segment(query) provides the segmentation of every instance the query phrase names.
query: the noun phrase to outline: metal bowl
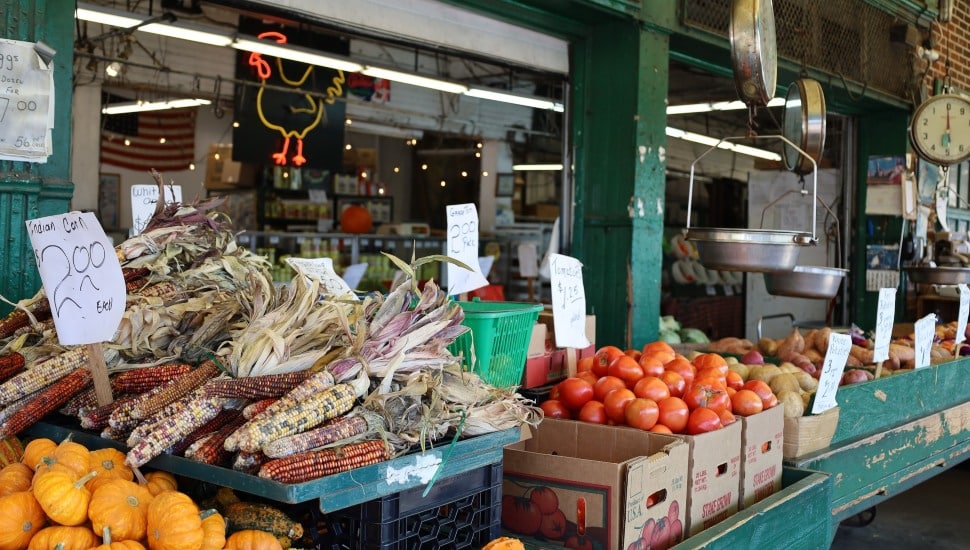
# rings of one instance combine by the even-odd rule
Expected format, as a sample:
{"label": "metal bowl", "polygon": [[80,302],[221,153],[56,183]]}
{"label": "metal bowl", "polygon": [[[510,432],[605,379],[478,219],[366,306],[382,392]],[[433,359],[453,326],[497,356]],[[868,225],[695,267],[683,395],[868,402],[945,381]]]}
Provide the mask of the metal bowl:
{"label": "metal bowl", "polygon": [[915,283],[922,284],[936,284],[955,285],[963,283],[970,284],[970,268],[956,267],[911,267],[902,269],[907,273],[910,280]]}
{"label": "metal bowl", "polygon": [[700,262],[707,268],[716,270],[754,272],[789,271],[795,267],[801,247],[816,243],[811,234],[803,232],[753,229],[711,228],[689,228],[685,237],[692,241],[697,248]]}
{"label": "metal bowl", "polygon": [[804,266],[796,266],[792,271],[765,272],[764,277],[765,285],[768,293],[773,295],[804,298],[831,298],[835,296],[842,281],[848,273],[847,269],[828,267]]}

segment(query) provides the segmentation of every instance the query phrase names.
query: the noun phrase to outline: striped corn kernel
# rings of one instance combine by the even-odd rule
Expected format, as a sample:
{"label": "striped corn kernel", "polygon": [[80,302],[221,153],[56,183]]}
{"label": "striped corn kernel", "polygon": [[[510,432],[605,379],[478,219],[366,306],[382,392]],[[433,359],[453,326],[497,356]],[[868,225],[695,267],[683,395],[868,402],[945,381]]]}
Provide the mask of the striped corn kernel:
{"label": "striped corn kernel", "polygon": [[5,405],[44,387],[48,386],[86,364],[88,359],[88,355],[86,346],[81,346],[65,352],[32,367],[14,376],[0,385],[0,405]]}
{"label": "striped corn kernel", "polygon": [[8,405],[0,410],[0,425],[8,419],[8,418],[21,409],[28,403],[34,399],[42,390],[38,390]]}
{"label": "striped corn kernel", "polygon": [[0,356],[0,382],[6,381],[13,376],[21,372],[25,369],[25,358],[19,353],[15,352],[11,352]]}
{"label": "striped corn kernel", "polygon": [[56,330],[55,321],[51,318],[41,321],[36,324],[29,324],[16,330],[13,336],[18,337],[27,334],[35,334],[42,335],[46,332]]}
{"label": "striped corn kernel", "polygon": [[224,443],[227,437],[244,424],[245,419],[238,416],[231,420],[229,424],[220,429],[206,438],[204,442],[197,446],[193,445],[194,449],[190,457],[186,451],[186,457],[198,462],[209,464],[218,465],[228,463],[232,456],[232,454],[224,448]]}
{"label": "striped corn kernel", "polygon": [[276,398],[268,398],[251,403],[243,408],[242,415],[247,421],[254,418],[273,404],[279,400]]}
{"label": "striped corn kernel", "polygon": [[281,397],[309,378],[312,373],[306,370],[289,373],[239,378],[222,378],[209,382],[206,386],[207,395],[230,398],[260,399]]}
{"label": "striped corn kernel", "polygon": [[84,389],[92,380],[90,372],[85,368],[80,368],[59,380],[40,392],[28,403],[4,422],[0,428],[0,439],[17,434],[35,423],[67,402],[71,397]]}
{"label": "striped corn kernel", "polygon": [[110,426],[106,426],[102,431],[100,435],[102,438],[120,442],[124,442],[129,434],[128,430],[114,428]]}
{"label": "striped corn kernel", "polygon": [[151,433],[159,425],[164,423],[173,416],[181,413],[189,404],[194,399],[205,396],[197,390],[167,405],[149,418],[140,420],[138,425],[133,428],[127,441],[127,446],[132,447]]}
{"label": "striped corn kernel", "polygon": [[155,297],[164,299],[171,298],[179,294],[180,290],[172,281],[163,281],[140,289],[130,293],[145,298],[150,298]]}
{"label": "striped corn kernel", "polygon": [[366,420],[360,416],[342,416],[329,421],[322,426],[305,432],[292,435],[272,441],[262,446],[262,450],[269,458],[280,458],[293,455],[328,445],[346,439],[357,436],[365,432],[368,428]]}
{"label": "striped corn kernel", "polygon": [[119,395],[111,402],[105,405],[97,406],[93,408],[79,411],[78,416],[81,427],[87,429],[102,429],[108,427],[110,418],[113,412],[119,407],[132,400],[138,396],[126,395]]}
{"label": "striped corn kernel", "polygon": [[244,452],[237,453],[233,461],[232,468],[233,470],[252,475],[256,475],[260,469],[269,459],[261,452],[257,451],[252,453]]}
{"label": "striped corn kernel", "polygon": [[165,383],[169,382],[187,374],[192,371],[193,367],[187,363],[169,364],[137,368],[123,372],[112,379],[112,387],[114,391],[129,393],[143,393]]}
{"label": "striped corn kernel", "polygon": [[151,271],[147,268],[122,268],[123,276],[126,283],[134,280],[146,277]]}
{"label": "striped corn kernel", "polygon": [[219,370],[216,364],[212,361],[203,361],[197,368],[165,385],[161,391],[139,402],[132,410],[132,416],[137,419],[145,419],[158,412],[168,404],[185,396],[197,389],[214,377],[218,376]]}
{"label": "striped corn kernel", "polygon": [[0,340],[11,336],[19,329],[25,326],[28,326],[30,322],[29,318],[25,311],[16,308],[0,321]]}
{"label": "striped corn kernel", "polygon": [[299,483],[368,465],[374,464],[390,459],[390,453],[386,443],[382,440],[369,440],[358,443],[350,444],[337,449],[327,449],[319,451],[310,451],[287,457],[271,460],[262,465],[258,473],[259,477],[270,479],[285,483]]}
{"label": "striped corn kernel", "polygon": [[234,418],[238,418],[240,415],[238,410],[223,409],[211,420],[193,431],[172,447],[172,454],[181,455],[188,447],[201,438],[212,434],[231,422]]}
{"label": "striped corn kernel", "polygon": [[237,443],[240,451],[257,452],[265,443],[310,429],[330,419],[335,418],[351,410],[356,400],[356,393],[354,387],[348,384],[339,384],[304,399],[293,406],[270,415],[263,414],[244,425]]}
{"label": "striped corn kernel", "polygon": [[139,467],[166,451],[197,428],[212,420],[222,409],[225,399],[219,398],[198,397],[191,400],[181,412],[168,418],[165,422],[158,424],[154,430],[129,450],[126,457],[126,463],[134,467]]}
{"label": "striped corn kernel", "polygon": [[119,404],[111,413],[109,419],[109,425],[117,430],[125,430],[130,432],[141,421],[132,416],[132,411],[137,404],[153,395],[161,392],[166,386],[162,385],[154,388],[146,392],[135,395],[131,400]]}
{"label": "striped corn kernel", "polygon": [[82,411],[91,410],[98,407],[98,403],[95,390],[93,386],[84,390],[73,397],[59,409],[59,413],[68,416],[78,416]]}

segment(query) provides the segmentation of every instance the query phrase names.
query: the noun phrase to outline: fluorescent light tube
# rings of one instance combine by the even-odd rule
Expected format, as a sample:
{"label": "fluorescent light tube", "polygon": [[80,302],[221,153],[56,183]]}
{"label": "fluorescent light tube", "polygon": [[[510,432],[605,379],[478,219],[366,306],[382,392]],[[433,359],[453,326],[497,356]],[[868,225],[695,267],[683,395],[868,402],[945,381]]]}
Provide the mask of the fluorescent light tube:
{"label": "fluorescent light tube", "polygon": [[467,92],[468,88],[464,85],[437,79],[370,66],[366,66],[361,72],[365,75],[388,80],[451,93],[459,94]]}
{"label": "fluorescent light tube", "polygon": [[154,102],[139,102],[121,103],[109,105],[102,108],[102,113],[107,115],[122,114],[172,109],[192,107],[211,104],[211,101],[204,99],[196,98],[194,99],[182,99]]}
{"label": "fluorescent light tube", "polygon": [[423,131],[384,125],[374,123],[359,121],[354,121],[345,125],[345,131],[362,133],[399,138],[412,138],[419,139],[423,138]]}
{"label": "fluorescent light tube", "polygon": [[136,30],[163,36],[216,46],[229,46],[234,38],[228,33],[222,33],[182,24],[158,23],[143,24],[149,18],[128,12],[79,2],[75,14],[76,19],[122,28],[128,28],[143,25]]}
{"label": "fluorescent light tube", "polygon": [[561,171],[563,168],[563,164],[559,163],[559,164],[548,163],[546,164],[519,164],[511,166],[513,171]]}
{"label": "fluorescent light tube", "polygon": [[715,145],[719,148],[741,154],[774,161],[782,161],[782,156],[771,151],[719,140],[719,139],[670,127],[666,127],[666,136],[693,142],[713,147]]}
{"label": "fluorescent light tube", "polygon": [[564,107],[562,103],[546,99],[484,89],[478,88],[470,88],[464,94],[468,96],[473,97],[507,103],[542,109],[552,110],[556,112],[564,112]]}
{"label": "fluorescent light tube", "polygon": [[145,18],[140,17],[127,12],[92,5],[78,2],[75,14],[75,19],[117,27],[127,28],[135,26],[143,22]]}
{"label": "fluorescent light tube", "polygon": [[[666,115],[678,115],[700,113],[716,111],[737,110],[747,109],[747,105],[740,100],[731,101],[691,104],[673,106],[668,106],[666,110]],[[776,97],[768,102],[767,107],[777,107],[785,105],[785,98]]]}
{"label": "fluorescent light tube", "polygon": [[178,39],[222,47],[230,46],[233,42],[233,36],[228,33],[219,33],[190,27],[186,25],[175,24],[151,23],[137,29],[148,33],[160,35]]}
{"label": "fluorescent light tube", "polygon": [[317,66],[326,67],[347,72],[361,72],[363,65],[347,60],[321,54],[309,49],[291,45],[282,45],[274,42],[246,37],[241,37],[231,43],[232,47],[240,50],[258,53],[304,63]]}

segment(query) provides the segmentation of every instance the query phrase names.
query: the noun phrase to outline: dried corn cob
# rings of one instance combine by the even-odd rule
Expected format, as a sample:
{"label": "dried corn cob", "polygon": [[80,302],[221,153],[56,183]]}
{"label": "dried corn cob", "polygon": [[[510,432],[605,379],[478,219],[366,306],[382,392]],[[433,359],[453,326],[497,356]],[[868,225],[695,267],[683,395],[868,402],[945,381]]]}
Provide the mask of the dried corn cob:
{"label": "dried corn cob", "polygon": [[262,465],[258,473],[259,477],[271,479],[285,483],[299,483],[387,460],[391,457],[387,444],[382,440],[368,440],[358,443],[350,444],[338,449],[327,449],[319,451],[311,451],[283,458],[271,460]]}
{"label": "dried corn cob", "polygon": [[0,405],[5,405],[39,389],[48,386],[86,364],[88,359],[87,347],[81,346],[65,352],[34,366],[23,372],[14,376],[0,385]]}
{"label": "dried corn cob", "polygon": [[77,416],[85,411],[94,409],[99,407],[96,394],[94,387],[89,387],[71,398],[64,406],[59,409],[59,413],[69,416]]}
{"label": "dried corn cob", "polygon": [[163,387],[162,391],[137,403],[132,409],[132,416],[137,419],[145,419],[159,411],[166,405],[175,401],[195,390],[219,374],[219,369],[213,361],[205,361],[188,374],[178,378]]}
{"label": "dried corn cob", "polygon": [[205,388],[208,395],[228,398],[235,397],[249,399],[260,399],[281,397],[309,378],[312,373],[307,370],[289,373],[258,376],[253,376],[241,378],[222,378],[209,382]]}
{"label": "dried corn cob", "polygon": [[160,385],[146,392],[136,395],[132,399],[119,404],[110,414],[108,424],[116,430],[124,430],[130,432],[132,428],[139,424],[140,420],[133,417],[132,412],[135,406],[140,402],[151,397],[165,389],[166,385]]}
{"label": "dried corn cob", "polygon": [[255,452],[268,442],[312,428],[330,419],[338,417],[352,409],[357,396],[355,388],[349,384],[339,384],[308,397],[294,405],[271,415],[264,414],[250,421],[237,432],[239,436],[236,442],[240,451]]}
{"label": "dried corn cob", "polygon": [[30,324],[29,318],[26,312],[20,309],[15,309],[0,321],[0,339],[6,338],[14,334],[17,330]]}
{"label": "dried corn cob", "polygon": [[126,281],[125,286],[126,294],[138,294],[138,292],[149,284],[147,280],[141,279],[134,279],[136,280]]}
{"label": "dried corn cob", "polygon": [[235,410],[223,409],[210,421],[199,427],[173,446],[172,450],[172,454],[180,455],[192,444],[201,438],[216,432],[234,419],[239,417],[239,411]]}
{"label": "dried corn cob", "polygon": [[176,296],[180,291],[178,287],[171,281],[163,281],[140,289],[130,293],[145,298],[155,297],[162,298],[170,298]]}
{"label": "dried corn cob", "polygon": [[49,413],[54,411],[91,382],[92,378],[90,372],[84,368],[80,368],[51,385],[41,392],[21,409],[15,413],[0,426],[0,439],[16,434],[40,420]]}
{"label": "dried corn cob", "polygon": [[201,448],[211,439],[217,435],[217,433],[210,433],[205,435],[204,435],[191,444],[184,450],[183,455],[186,458],[192,459],[195,455],[197,451]]}
{"label": "dried corn cob", "polygon": [[262,450],[269,458],[282,458],[311,450],[362,434],[368,429],[367,421],[362,416],[345,416],[336,418],[313,430],[285,437],[272,441],[262,446]]}
{"label": "dried corn cob", "polygon": [[158,426],[165,422],[174,415],[180,414],[193,399],[204,396],[199,388],[190,394],[183,397],[167,405],[149,418],[140,421],[132,430],[127,440],[127,446],[132,447],[147,436]]}
{"label": "dried corn cob", "polygon": [[168,364],[137,368],[122,373],[113,378],[112,387],[113,391],[128,393],[143,393],[163,384],[188,374],[193,369],[192,365],[185,363],[179,364]]}
{"label": "dried corn cob", "polygon": [[114,428],[110,426],[106,426],[102,431],[100,435],[102,438],[116,441],[123,442],[126,440],[128,434],[128,430]]}
{"label": "dried corn cob", "polygon": [[8,418],[21,409],[35,397],[42,390],[38,390],[14,402],[9,404],[0,411],[0,423],[5,422]]}
{"label": "dried corn cob", "polygon": [[110,418],[113,412],[121,406],[137,397],[132,395],[117,396],[114,401],[108,404],[85,410],[81,410],[78,415],[81,427],[88,429],[102,429],[108,427]]}
{"label": "dried corn cob", "polygon": [[11,352],[0,356],[0,382],[5,381],[24,370],[25,362],[23,355],[16,352]]}
{"label": "dried corn cob", "polygon": [[207,437],[205,441],[197,446],[193,445],[193,449],[191,455],[186,450],[186,457],[196,461],[208,464],[223,464],[228,462],[231,457],[231,453],[224,448],[224,443],[227,437],[245,423],[245,419],[238,416],[231,420],[229,424]]}
{"label": "dried corn cob", "polygon": [[138,468],[164,452],[197,428],[213,419],[222,409],[225,399],[219,398],[197,397],[189,402],[180,413],[168,418],[128,451],[125,463]]}
{"label": "dried corn cob", "polygon": [[251,452],[241,452],[237,453],[232,465],[233,470],[245,473],[252,475],[256,475],[263,465],[270,460],[261,451]]}
{"label": "dried corn cob", "polygon": [[18,329],[14,332],[14,336],[17,337],[26,334],[42,334],[50,330],[56,329],[54,320],[51,318],[45,319],[47,320],[39,321],[36,325],[32,324],[29,324]]}
{"label": "dried corn cob", "polygon": [[134,280],[146,277],[151,271],[147,268],[122,268],[124,280],[127,283]]}
{"label": "dried corn cob", "polygon": [[280,400],[276,398],[269,398],[251,403],[242,409],[242,416],[247,420],[253,419],[273,404]]}

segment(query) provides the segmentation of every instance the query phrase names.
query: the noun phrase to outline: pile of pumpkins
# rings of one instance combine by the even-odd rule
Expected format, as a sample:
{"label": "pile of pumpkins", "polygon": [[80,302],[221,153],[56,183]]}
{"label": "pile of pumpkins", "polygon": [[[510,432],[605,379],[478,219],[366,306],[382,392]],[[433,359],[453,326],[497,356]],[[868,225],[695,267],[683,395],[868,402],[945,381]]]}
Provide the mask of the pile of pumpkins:
{"label": "pile of pumpkins", "polygon": [[91,450],[69,439],[59,442],[40,437],[27,443],[20,462],[12,462],[0,470],[0,550],[146,550],[164,550],[281,549],[281,543],[269,532],[245,529],[226,537],[226,519],[215,510],[202,511],[188,495],[178,491],[176,478],[167,472],[154,471],[144,475],[142,484],[135,480],[135,472],[125,464],[125,454],[114,448]]}

